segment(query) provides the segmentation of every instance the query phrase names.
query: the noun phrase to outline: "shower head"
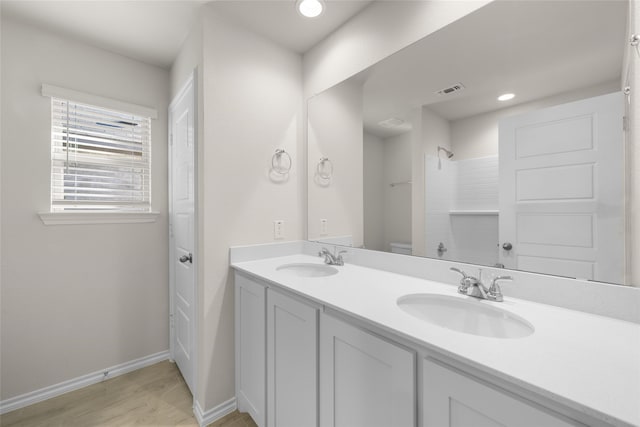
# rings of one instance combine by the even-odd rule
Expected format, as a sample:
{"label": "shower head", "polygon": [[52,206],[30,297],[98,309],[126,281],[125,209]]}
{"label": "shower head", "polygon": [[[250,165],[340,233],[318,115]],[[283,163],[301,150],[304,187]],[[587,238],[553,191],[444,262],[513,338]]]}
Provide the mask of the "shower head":
{"label": "shower head", "polygon": [[439,146],[438,147],[438,155],[440,151],[444,151],[446,153],[447,157],[447,158],[451,159],[454,155],[454,153],[449,150],[443,147]]}

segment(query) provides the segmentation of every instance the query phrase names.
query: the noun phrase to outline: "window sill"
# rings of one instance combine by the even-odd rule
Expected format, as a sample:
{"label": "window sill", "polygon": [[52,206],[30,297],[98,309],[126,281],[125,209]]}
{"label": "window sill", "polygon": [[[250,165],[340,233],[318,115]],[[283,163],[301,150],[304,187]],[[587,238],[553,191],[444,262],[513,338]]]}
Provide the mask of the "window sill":
{"label": "window sill", "polygon": [[89,211],[78,211],[74,212],[41,212],[37,214],[45,225],[71,225],[94,224],[113,224],[136,223],[150,223],[155,222],[160,214],[159,212],[111,212]]}

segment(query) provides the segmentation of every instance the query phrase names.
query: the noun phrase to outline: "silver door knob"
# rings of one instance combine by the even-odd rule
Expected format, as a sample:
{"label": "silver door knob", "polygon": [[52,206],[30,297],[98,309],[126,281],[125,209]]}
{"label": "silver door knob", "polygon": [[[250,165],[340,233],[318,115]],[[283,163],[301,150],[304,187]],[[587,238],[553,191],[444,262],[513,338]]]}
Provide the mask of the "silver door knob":
{"label": "silver door knob", "polygon": [[184,255],[179,258],[179,261],[182,263],[186,263],[187,261],[190,263],[192,263],[192,255],[190,252],[188,255]]}
{"label": "silver door knob", "polygon": [[507,242],[505,242],[502,246],[503,249],[507,251],[510,251],[513,247],[511,243]]}

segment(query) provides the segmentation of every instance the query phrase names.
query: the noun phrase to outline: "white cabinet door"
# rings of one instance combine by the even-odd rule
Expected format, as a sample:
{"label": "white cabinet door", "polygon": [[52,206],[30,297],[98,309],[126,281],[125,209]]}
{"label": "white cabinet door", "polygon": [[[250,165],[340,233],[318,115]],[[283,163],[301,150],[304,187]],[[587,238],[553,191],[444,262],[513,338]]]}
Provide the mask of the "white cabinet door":
{"label": "white cabinet door", "polygon": [[325,427],[407,427],[416,425],[415,368],[415,353],[402,348],[329,316],[322,314],[320,326],[320,426]]}
{"label": "white cabinet door", "polygon": [[269,427],[317,427],[317,348],[318,310],[300,301],[269,289],[267,295],[267,410]]}
{"label": "white cabinet door", "polygon": [[464,375],[457,373],[425,358],[423,362],[423,427],[565,427],[582,425],[528,404],[513,396],[476,381]]}
{"label": "white cabinet door", "polygon": [[235,324],[236,394],[238,410],[242,412],[248,412],[259,427],[265,427],[265,400],[266,378],[265,374],[266,358],[266,337],[265,314],[266,288],[258,282],[239,273],[235,273]]}

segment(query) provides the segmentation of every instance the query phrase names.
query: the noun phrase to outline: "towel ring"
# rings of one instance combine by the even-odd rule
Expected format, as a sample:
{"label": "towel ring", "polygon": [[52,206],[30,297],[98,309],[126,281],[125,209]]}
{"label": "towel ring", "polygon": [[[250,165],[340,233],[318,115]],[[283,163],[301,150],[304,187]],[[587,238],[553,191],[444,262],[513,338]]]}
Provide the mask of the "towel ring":
{"label": "towel ring", "polygon": [[[272,158],[272,170],[280,175],[284,175],[288,174],[291,169],[292,165],[292,161],[290,155],[283,149],[276,149],[275,153]],[[287,160],[283,161],[283,158]]]}
{"label": "towel ring", "polygon": [[329,179],[332,177],[333,169],[333,165],[331,161],[326,157],[322,157],[317,166],[317,174],[320,178],[325,179]]}

